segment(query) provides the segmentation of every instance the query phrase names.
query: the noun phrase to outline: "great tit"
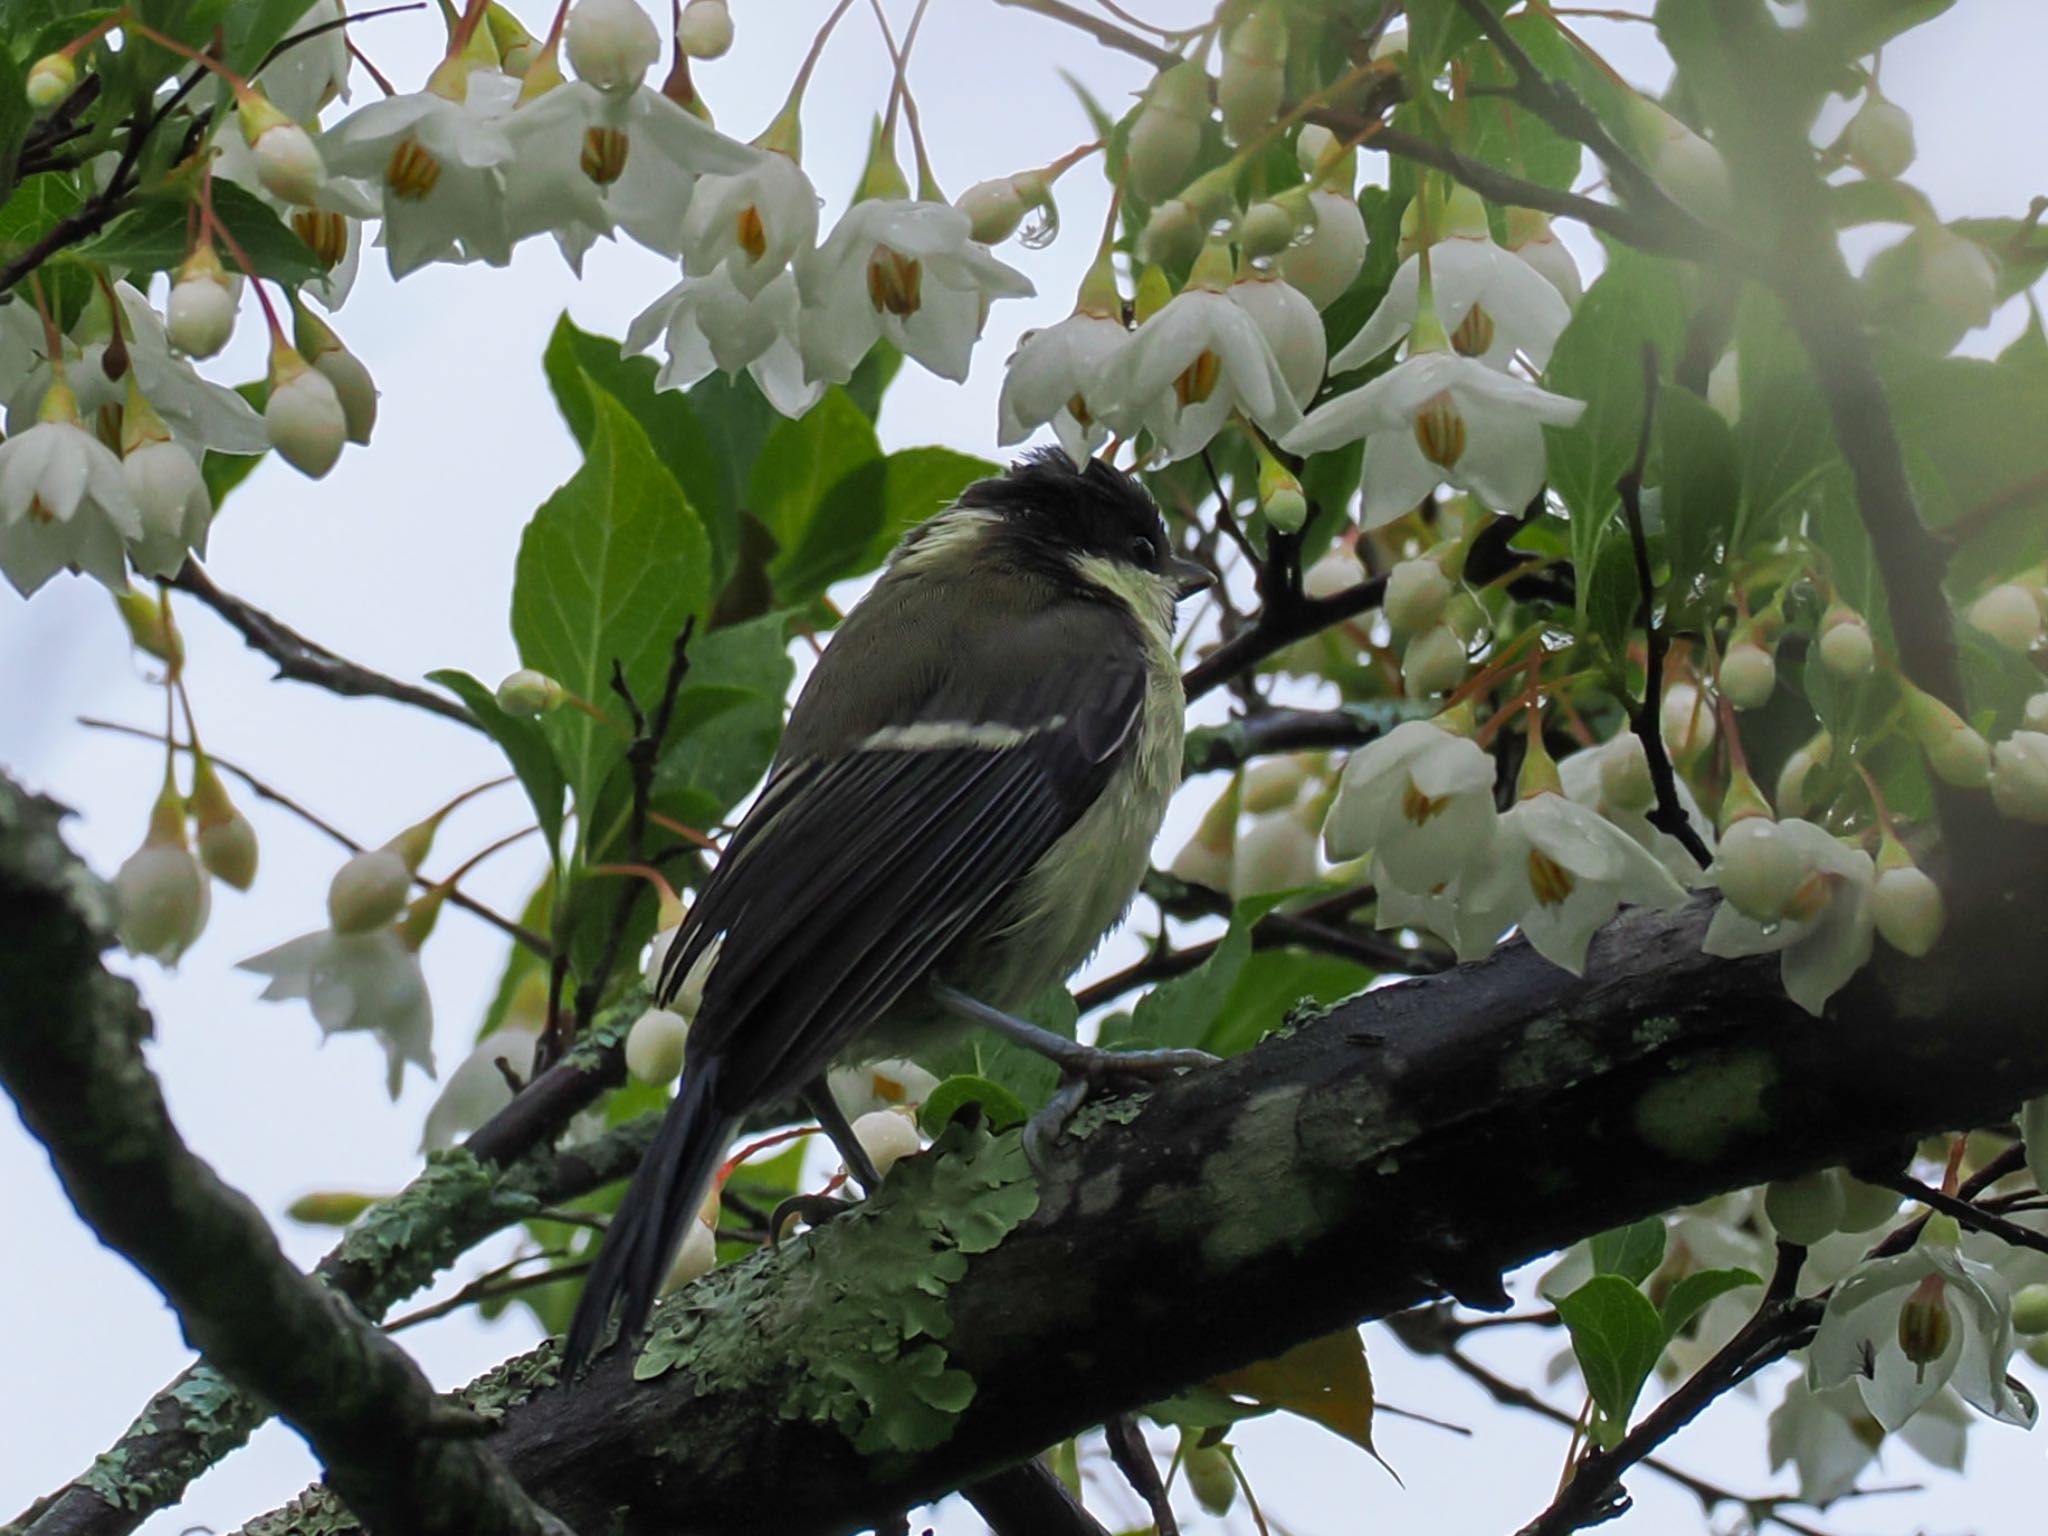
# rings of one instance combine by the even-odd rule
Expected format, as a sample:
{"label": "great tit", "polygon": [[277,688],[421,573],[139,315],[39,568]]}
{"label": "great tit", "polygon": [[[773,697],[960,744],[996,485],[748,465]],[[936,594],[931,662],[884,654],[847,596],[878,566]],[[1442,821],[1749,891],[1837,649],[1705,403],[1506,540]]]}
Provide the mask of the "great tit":
{"label": "great tit", "polygon": [[[637,1337],[719,1162],[749,1109],[802,1096],[845,1148],[844,1121],[822,1083],[834,1061],[908,1054],[966,1018],[1033,1035],[1010,1015],[1077,968],[1131,904],[1181,769],[1184,697],[1172,645],[1176,603],[1209,584],[1204,568],[1174,555],[1158,510],[1138,482],[1098,460],[1079,467],[1052,448],[976,485],[900,541],[875,586],[844,619],[801,692],[765,784],[668,947],[657,995],[668,1001],[688,977],[701,988],[681,1086],[607,1233],[565,1343],[565,1366],[573,1374],[592,1354],[617,1303],[623,1338]],[[1032,1042],[1071,1062],[1085,1051],[1049,1033]]]}

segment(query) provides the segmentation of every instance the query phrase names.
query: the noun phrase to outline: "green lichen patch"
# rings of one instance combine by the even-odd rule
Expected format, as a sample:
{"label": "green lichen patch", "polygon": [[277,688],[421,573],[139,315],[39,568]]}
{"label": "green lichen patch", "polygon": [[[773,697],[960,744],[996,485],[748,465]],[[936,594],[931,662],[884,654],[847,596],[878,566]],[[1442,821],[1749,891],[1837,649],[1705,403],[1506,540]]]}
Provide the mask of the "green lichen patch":
{"label": "green lichen patch", "polygon": [[481,1418],[494,1423],[502,1420],[506,1412],[559,1381],[560,1354],[558,1341],[551,1339],[526,1354],[507,1361],[469,1384],[460,1394],[462,1402]]}
{"label": "green lichen patch", "polygon": [[945,1442],[975,1393],[973,1380],[947,1362],[948,1292],[967,1272],[970,1256],[990,1251],[1037,1209],[1038,1193],[1018,1136],[955,1123],[929,1154],[898,1163],[875,1196],[798,1242],[787,1243],[757,1262],[716,1271],[665,1306],[634,1370],[643,1381],[680,1367],[692,1371],[702,1390],[741,1392],[774,1379],[795,1377],[779,1405],[781,1417],[833,1424],[864,1454],[922,1452]]}
{"label": "green lichen patch", "polygon": [[1731,1141],[1768,1131],[1771,1122],[1763,1099],[1777,1081],[1778,1067],[1767,1051],[1752,1049],[1685,1065],[1641,1094],[1634,1105],[1633,1120],[1637,1134],[1652,1147],[1670,1158],[1702,1165],[1716,1161]]}
{"label": "green lichen patch", "polygon": [[242,1529],[240,1536],[348,1536],[361,1530],[359,1523],[343,1504],[323,1487],[317,1486],[303,1492],[289,1503],[252,1521]]}

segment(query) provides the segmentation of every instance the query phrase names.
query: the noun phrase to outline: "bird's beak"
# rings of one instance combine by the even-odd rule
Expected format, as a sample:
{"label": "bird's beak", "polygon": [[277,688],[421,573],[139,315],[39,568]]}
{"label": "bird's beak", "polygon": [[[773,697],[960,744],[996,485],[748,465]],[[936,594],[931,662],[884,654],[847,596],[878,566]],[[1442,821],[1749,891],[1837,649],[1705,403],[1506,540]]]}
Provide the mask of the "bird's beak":
{"label": "bird's beak", "polygon": [[1164,563],[1163,574],[1175,583],[1176,600],[1185,600],[1208,588],[1213,584],[1214,578],[1208,570],[1194,561],[1178,558],[1173,558]]}

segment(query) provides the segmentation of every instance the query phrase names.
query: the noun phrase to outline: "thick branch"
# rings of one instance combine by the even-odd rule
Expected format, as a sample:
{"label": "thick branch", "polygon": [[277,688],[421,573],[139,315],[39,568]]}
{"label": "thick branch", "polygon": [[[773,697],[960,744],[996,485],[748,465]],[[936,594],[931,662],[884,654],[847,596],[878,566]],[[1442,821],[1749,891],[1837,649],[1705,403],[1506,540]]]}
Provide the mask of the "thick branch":
{"label": "thick branch", "polygon": [[[1089,1425],[1358,1319],[1394,1311],[1443,1292],[1499,1301],[1501,1272],[1582,1236],[1727,1189],[1822,1166],[1873,1165],[1923,1131],[1996,1120],[2048,1082],[2031,1026],[2048,958],[2020,938],[2008,893],[1960,890],[1946,945],[1925,962],[1883,954],[1840,995],[1831,1018],[1813,1020],[1784,999],[1774,957],[1728,962],[1700,954],[1709,902],[1669,915],[1630,912],[1596,938],[1584,978],[1573,978],[1517,943],[1480,965],[1367,993],[1216,1068],[1185,1077],[1048,1154],[1034,1214],[946,1288],[947,1364],[974,1379],[973,1396],[928,1451],[881,1459],[856,1453],[842,1430],[802,1410],[821,1355],[705,1352],[648,1381],[634,1381],[632,1359],[610,1355],[574,1389],[535,1392],[507,1408],[497,1449],[536,1495],[582,1526],[623,1532],[845,1532],[946,1491]],[[822,1342],[872,1303],[853,1264],[865,1224],[927,1221],[885,1184],[873,1210],[712,1276],[672,1302],[666,1316],[769,1316]],[[544,1383],[552,1376],[552,1346],[513,1368]],[[763,1477],[763,1466],[804,1469],[801,1477]]]}
{"label": "thick branch", "polygon": [[532,1503],[465,1424],[452,1422],[418,1365],[332,1293],[288,1264],[260,1213],[189,1150],[178,1135],[139,1047],[152,1028],[130,985],[104,971],[98,954],[111,941],[111,897],[70,854],[56,831],[62,811],[0,779],[0,919],[29,963],[15,966],[0,1004],[0,1075],[30,1131],[47,1147],[69,1197],[105,1243],[126,1255],[164,1292],[189,1336],[229,1377],[261,1395],[309,1439],[338,1494],[379,1533],[487,1532],[547,1536],[566,1527]]}
{"label": "thick branch", "polygon": [[1188,734],[1183,759],[1183,776],[1239,768],[1259,757],[1285,753],[1355,747],[1375,739],[1385,727],[1361,709],[1347,708],[1319,711],[1278,708],[1231,720],[1222,726],[1192,729]]}
{"label": "thick branch", "polygon": [[218,587],[195,561],[187,561],[170,585],[202,601],[242,635],[247,645],[277,663],[277,677],[308,683],[346,697],[382,697],[433,713],[476,729],[476,721],[460,703],[425,688],[396,679],[342,657],[302,635],[268,613]]}

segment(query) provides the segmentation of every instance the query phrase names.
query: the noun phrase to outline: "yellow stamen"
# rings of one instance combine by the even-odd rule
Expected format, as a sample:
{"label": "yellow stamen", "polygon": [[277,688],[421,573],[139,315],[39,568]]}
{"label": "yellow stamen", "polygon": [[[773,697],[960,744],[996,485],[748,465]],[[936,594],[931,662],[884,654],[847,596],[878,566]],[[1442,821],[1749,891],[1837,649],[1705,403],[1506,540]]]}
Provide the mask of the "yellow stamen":
{"label": "yellow stamen", "polygon": [[913,258],[906,258],[886,247],[878,246],[868,265],[867,280],[869,296],[875,310],[906,318],[916,313],[920,307],[922,271],[920,262]]}
{"label": "yellow stamen", "polygon": [[1406,779],[1402,794],[1401,807],[1404,817],[1419,828],[1447,809],[1451,802],[1449,796],[1432,798],[1420,790],[1412,778]]}
{"label": "yellow stamen", "polygon": [[385,173],[386,182],[396,196],[413,201],[423,200],[431,193],[442,172],[441,164],[414,138],[407,138],[399,143],[394,150]]}
{"label": "yellow stamen", "polygon": [[1538,849],[1531,847],[1527,856],[1530,887],[1540,903],[1546,906],[1560,906],[1572,893],[1575,888],[1574,876]]}
{"label": "yellow stamen", "polygon": [[750,204],[738,214],[736,221],[736,237],[738,245],[746,252],[750,260],[757,262],[761,260],[765,252],[767,240],[764,224],[757,206]]}
{"label": "yellow stamen", "polygon": [[1183,408],[1203,402],[1210,398],[1220,377],[1222,361],[1213,350],[1204,349],[1193,362],[1174,381],[1174,390],[1178,404]]}
{"label": "yellow stamen", "polygon": [[1455,466],[1465,450],[1467,435],[1466,424],[1449,391],[1440,391],[1423,404],[1415,417],[1413,429],[1419,448],[1427,460],[1447,470]]}
{"label": "yellow stamen", "polygon": [[1492,348],[1495,338],[1495,324],[1483,306],[1474,304],[1451,336],[1451,342],[1456,351],[1465,356],[1482,357]]}
{"label": "yellow stamen", "polygon": [[615,128],[598,126],[586,130],[580,162],[581,169],[590,180],[600,186],[609,186],[618,180],[626,166],[630,144],[625,133]]}
{"label": "yellow stamen", "polygon": [[292,213],[292,229],[325,268],[333,269],[346,255],[348,232],[346,217],[339,213],[311,208],[299,208]]}

